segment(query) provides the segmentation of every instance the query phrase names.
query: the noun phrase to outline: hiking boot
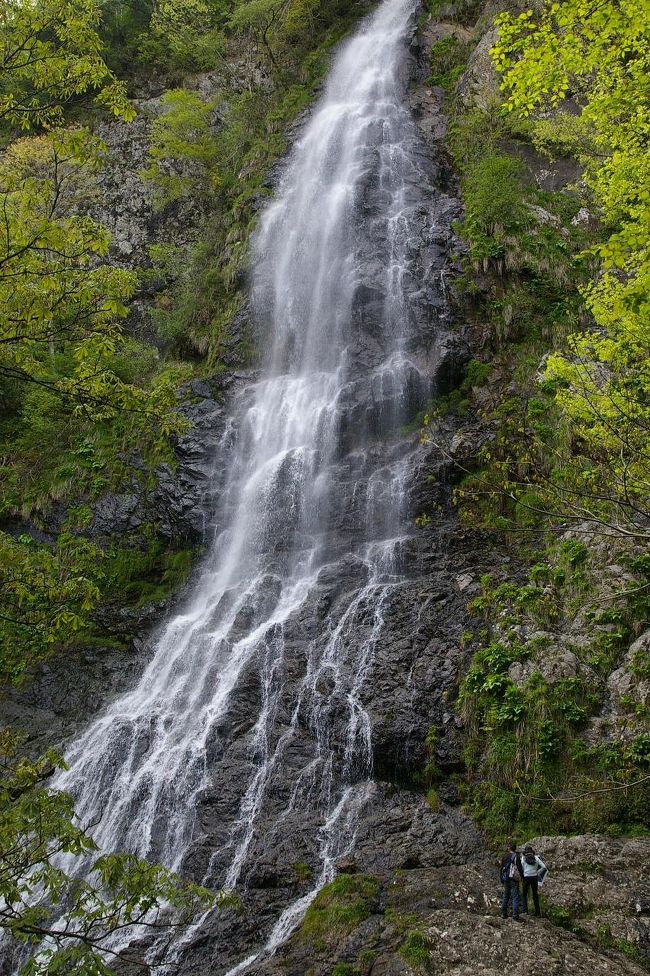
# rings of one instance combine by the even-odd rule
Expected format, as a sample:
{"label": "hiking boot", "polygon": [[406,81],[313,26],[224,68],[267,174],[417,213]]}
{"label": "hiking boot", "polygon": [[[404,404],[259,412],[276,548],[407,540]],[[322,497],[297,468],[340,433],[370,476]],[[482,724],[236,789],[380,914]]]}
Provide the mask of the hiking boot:
{"label": "hiking boot", "polygon": [[525,920],[518,915],[515,916],[513,916],[513,921],[518,922],[522,922]]}

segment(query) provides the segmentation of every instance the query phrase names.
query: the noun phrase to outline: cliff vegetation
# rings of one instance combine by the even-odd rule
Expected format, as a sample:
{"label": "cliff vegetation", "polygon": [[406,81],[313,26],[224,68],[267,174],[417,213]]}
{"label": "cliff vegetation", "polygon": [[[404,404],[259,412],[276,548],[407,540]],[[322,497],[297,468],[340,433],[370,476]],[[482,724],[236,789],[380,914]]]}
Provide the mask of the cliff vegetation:
{"label": "cliff vegetation", "polygon": [[[647,685],[649,656],[648,457],[649,334],[647,225],[650,218],[648,135],[648,16],[634,4],[571,2],[530,10],[512,5],[495,17],[477,5],[431,6],[432,17],[442,21],[431,49],[432,85],[444,88],[451,120],[446,143],[460,177],[466,215],[459,229],[467,247],[455,297],[475,354],[462,385],[436,403],[426,420],[422,439],[446,452],[455,484],[455,501],[462,523],[491,532],[511,557],[501,572],[475,581],[469,610],[474,619],[464,638],[472,657],[456,702],[466,730],[466,803],[490,835],[599,831],[621,834],[647,831],[650,796],[650,738]],[[463,422],[450,441],[450,417]]]}

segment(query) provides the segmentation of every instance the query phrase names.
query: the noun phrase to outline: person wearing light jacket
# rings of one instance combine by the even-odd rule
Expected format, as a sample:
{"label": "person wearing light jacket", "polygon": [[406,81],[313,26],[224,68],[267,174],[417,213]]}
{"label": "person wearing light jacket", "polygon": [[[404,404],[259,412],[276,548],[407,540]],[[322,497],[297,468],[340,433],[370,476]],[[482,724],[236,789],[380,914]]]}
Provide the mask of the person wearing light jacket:
{"label": "person wearing light jacket", "polygon": [[528,892],[531,891],[534,905],[534,913],[538,918],[540,914],[539,894],[538,889],[546,874],[548,869],[540,857],[536,855],[531,845],[525,845],[521,860],[523,875],[523,891],[522,895],[523,907],[523,913],[528,914]]}

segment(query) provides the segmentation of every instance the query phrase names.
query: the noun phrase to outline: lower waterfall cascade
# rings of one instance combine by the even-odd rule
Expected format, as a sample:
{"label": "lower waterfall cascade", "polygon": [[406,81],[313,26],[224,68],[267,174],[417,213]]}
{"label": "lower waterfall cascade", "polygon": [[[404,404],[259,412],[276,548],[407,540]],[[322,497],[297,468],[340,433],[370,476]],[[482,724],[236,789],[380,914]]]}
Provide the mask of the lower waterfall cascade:
{"label": "lower waterfall cascade", "polygon": [[[272,896],[239,951],[227,959],[219,954],[231,923],[205,916],[184,934],[174,951],[181,972],[195,945],[213,938],[210,972],[236,974],[271,956],[293,931],[318,891],[334,877],[338,860],[352,856],[365,810],[374,803],[375,716],[369,702],[378,652],[395,638],[385,623],[412,584],[416,538],[411,499],[420,446],[399,434],[431,397],[438,374],[447,313],[444,290],[445,246],[458,205],[436,187],[435,168],[408,108],[409,48],[417,0],[385,0],[338,49],[325,89],[303,125],[268,206],[262,212],[251,253],[251,318],[266,347],[263,369],[239,384],[214,466],[224,473],[211,544],[187,603],[157,634],[154,651],[137,685],[110,704],[66,750],[67,768],[54,783],[74,796],[77,815],[103,851],[134,851],[217,889],[273,891],[274,880],[294,862],[307,862],[312,872],[306,891]],[[413,663],[400,676],[406,694],[414,696]]]}

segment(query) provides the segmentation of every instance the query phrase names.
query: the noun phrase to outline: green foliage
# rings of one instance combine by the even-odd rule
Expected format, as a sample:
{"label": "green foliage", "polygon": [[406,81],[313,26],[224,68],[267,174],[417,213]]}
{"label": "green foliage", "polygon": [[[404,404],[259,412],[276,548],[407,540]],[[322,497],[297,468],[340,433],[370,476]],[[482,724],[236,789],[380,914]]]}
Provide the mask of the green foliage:
{"label": "green foliage", "polygon": [[[140,606],[167,598],[187,580],[195,558],[194,550],[173,548],[156,536],[153,530],[133,539],[128,547],[123,542],[103,548],[68,529],[62,532],[51,546],[39,543],[27,535],[14,538],[4,533],[0,534],[0,683],[19,683],[27,671],[51,654],[93,640],[95,635],[94,612],[100,602]],[[87,517],[82,508],[72,513],[72,521],[82,528]]]}
{"label": "green foliage", "polygon": [[[578,93],[579,117],[568,123],[563,115],[558,115],[559,142],[566,145],[567,127],[574,134],[573,146],[585,165],[585,179],[610,236],[592,248],[601,270],[583,289],[584,301],[594,320],[594,327],[574,336],[548,360],[546,379],[555,384],[557,402],[569,426],[574,447],[570,476],[562,486],[562,509],[576,519],[587,519],[614,532],[647,539],[638,519],[648,519],[647,488],[650,477],[650,458],[648,447],[650,375],[647,352],[650,341],[650,248],[647,231],[650,216],[650,158],[646,145],[650,127],[648,107],[649,83],[650,15],[631,0],[590,5],[586,0],[572,0],[563,4],[547,3],[536,17],[531,10],[517,17],[505,13],[499,18],[500,38],[493,54],[507,97],[506,108],[515,116],[533,118],[533,131],[542,146],[553,143],[554,118],[549,121],[549,110],[560,112],[570,94]],[[554,492],[546,507],[559,508]]]}
{"label": "green foliage", "polygon": [[346,962],[340,962],[335,965],[331,972],[331,976],[367,976],[370,972],[373,964],[377,956],[377,952],[373,950],[361,950],[354,965]]}
{"label": "green foliage", "polygon": [[467,365],[464,378],[460,385],[446,394],[435,399],[423,413],[416,418],[419,422],[417,426],[425,428],[421,436],[423,443],[427,443],[429,438],[428,428],[434,418],[454,414],[459,417],[465,417],[469,414],[471,405],[470,396],[473,389],[485,385],[493,369],[491,364],[472,359]]}
{"label": "green foliage", "polygon": [[[102,418],[78,412],[70,402],[63,401],[53,392],[40,386],[17,383],[4,389],[13,396],[7,397],[5,421],[0,423],[0,442],[2,453],[3,492],[0,496],[0,513],[5,517],[18,516],[38,522],[56,504],[76,502],[82,496],[86,502],[95,499],[106,489],[122,487],[131,475],[124,460],[136,449],[149,465],[169,458],[169,447],[154,423],[147,425],[142,415],[125,411]],[[110,363],[120,381],[147,384],[160,366],[151,349],[129,340]],[[175,374],[180,380],[183,371],[175,370]]]}
{"label": "green foliage", "polygon": [[644,956],[638,945],[624,938],[614,936],[609,925],[601,925],[597,927],[596,937],[597,943],[607,949],[613,949],[642,965],[645,961]]}
{"label": "green foliage", "polygon": [[236,4],[230,20],[230,26],[236,33],[246,33],[255,38],[257,45],[267,56],[273,71],[281,78],[286,72],[285,59],[290,61],[289,46],[293,44],[301,45],[314,36],[327,20],[328,5],[316,0],[267,0],[240,0]]}
{"label": "green foliage", "polygon": [[372,966],[378,955],[377,951],[367,949],[360,952],[357,959],[357,965],[361,976],[366,976],[370,973]]}
{"label": "green foliage", "polygon": [[580,930],[569,910],[563,907],[544,902],[544,914],[553,924],[572,932],[576,933]]}
{"label": "green foliage", "polygon": [[322,947],[342,936],[350,933],[371,915],[379,893],[379,883],[376,878],[365,875],[352,875],[342,874],[321,890],[306,912],[304,920],[299,932],[299,938],[303,941],[311,943],[317,948]]}
{"label": "green foliage", "polygon": [[529,185],[521,162],[504,151],[504,143],[524,140],[526,136],[507,123],[493,104],[484,109],[457,110],[450,127],[449,145],[462,179],[467,218],[459,229],[470,246],[465,276],[461,281],[472,316],[488,326],[487,339],[495,345],[524,339],[527,356],[540,340],[547,342],[577,322],[579,301],[577,286],[583,275],[583,268],[573,257],[584,243],[584,232],[569,223],[579,208],[579,202],[561,193],[542,193]]}
{"label": "green foliage", "polygon": [[291,866],[295,879],[298,883],[302,883],[308,880],[312,875],[312,869],[307,863],[301,862],[295,862]]}
{"label": "green foliage", "polygon": [[101,14],[100,35],[105,45],[105,59],[110,68],[122,77],[134,71],[137,64],[138,48],[141,36],[149,25],[153,8],[153,0],[101,0]]}
{"label": "green foliage", "polygon": [[[436,747],[439,736],[438,728],[435,726],[430,726],[425,740],[425,744],[427,753],[427,762],[424,771],[425,780],[430,786],[436,782],[441,778],[441,774],[436,762]],[[440,804],[436,791],[434,789],[430,789],[427,794],[427,801],[433,810],[437,810]]]}
{"label": "green foliage", "polygon": [[582,920],[590,917],[593,913],[593,907],[589,905],[579,910],[570,911],[566,908],[551,904],[544,900],[542,894],[543,904],[543,914],[555,924],[573,933],[587,942],[595,941],[597,945],[603,948],[617,950],[630,958],[642,963],[642,957],[637,946],[633,943],[621,938],[614,938],[609,925],[598,925],[595,934],[595,940],[592,926],[587,928],[582,924]]}
{"label": "green foliage", "polygon": [[165,71],[204,71],[212,69],[223,61],[227,41],[222,29],[230,6],[221,0],[160,0],[155,5],[148,28],[140,40],[139,55],[142,61]]}
{"label": "green foliage", "polygon": [[[110,236],[102,226],[84,213],[107,148],[86,129],[63,125],[69,106],[92,94],[96,103],[126,121],[134,117],[123,88],[102,60],[98,6],[92,1],[36,0],[32,3],[0,5],[3,32],[0,42],[0,119],[7,144],[0,160],[0,200],[3,216],[0,238],[0,443],[3,483],[0,514],[34,522],[54,504],[86,503],[105,490],[125,466],[117,457],[137,449],[147,461],[161,457],[171,436],[186,427],[177,411],[176,389],[187,371],[158,361],[154,349],[124,337],[121,323],[137,284],[136,275],[109,264]],[[17,681],[33,663],[90,635],[94,608],[106,594],[105,552],[79,535],[91,516],[86,504],[71,509],[64,529],[53,543],[37,543],[27,534],[17,537],[0,532],[0,681]],[[14,138],[16,127],[38,133]]]}
{"label": "green foliage", "polygon": [[435,813],[439,811],[441,803],[440,798],[437,792],[434,788],[430,788],[427,792],[426,797],[426,801],[431,811]]}
{"label": "green foliage", "polygon": [[73,100],[90,93],[94,93],[96,103],[120,118],[133,118],[135,113],[126,100],[124,84],[118,82],[101,57],[101,41],[97,31],[100,19],[100,6],[92,0],[35,0],[29,3],[15,3],[11,0],[0,0],[0,125],[17,127],[24,130],[40,127],[51,128],[64,122],[64,107]]}
{"label": "green foliage", "polygon": [[431,75],[427,80],[428,84],[441,87],[447,91],[451,91],[460,77],[465,67],[468,53],[468,45],[463,43],[456,36],[450,35],[434,43],[431,50]]}
{"label": "green foliage", "polygon": [[395,911],[392,907],[387,907],[385,911],[384,916],[386,923],[392,927],[398,935],[405,935],[417,922],[417,916],[413,914],[405,914]]}
{"label": "green foliage", "polygon": [[487,271],[490,262],[504,263],[509,238],[526,225],[522,186],[520,179],[521,164],[508,156],[493,154],[479,160],[468,170],[464,187],[464,196],[466,215],[464,227],[471,245],[471,257],[474,263]]}
{"label": "green foliage", "polygon": [[220,155],[220,147],[212,131],[216,101],[204,102],[197,93],[179,89],[167,91],[162,99],[163,113],[153,121],[149,154],[151,164],[141,175],[152,184],[157,192],[157,202],[159,208],[189,195],[199,199],[213,193],[219,188],[219,178],[215,165]]}
{"label": "green foliage", "polygon": [[141,606],[166,599],[186,582],[195,559],[195,552],[190,549],[174,549],[151,533],[151,537],[144,536],[141,541],[142,545],[139,549],[122,544],[114,545],[107,550],[104,557],[104,569],[105,583],[103,589],[103,598],[124,604]]}
{"label": "green foliage", "polygon": [[[233,902],[222,895],[215,896],[199,886],[186,883],[164,868],[139,860],[132,854],[100,855],[91,837],[75,824],[72,800],[66,793],[52,791],[44,784],[53,771],[64,766],[62,759],[53,751],[34,762],[17,757],[17,740],[7,732],[0,733],[0,849],[4,852],[0,868],[0,926],[17,942],[41,948],[20,971],[27,976],[43,976],[64,973],[68,976],[110,975],[115,972],[109,961],[115,957],[103,955],[109,935],[118,928],[134,931],[139,922],[163,930],[169,925],[189,922],[196,914],[217,903]],[[142,966],[144,960],[136,949],[128,949],[118,953],[116,963]],[[72,856],[66,871],[55,858],[63,853]],[[83,877],[78,876],[80,866],[86,866]]]}
{"label": "green foliage", "polygon": [[[52,394],[62,401],[61,410],[100,421],[128,414],[134,426],[163,437],[180,427],[174,411],[176,379],[173,371],[159,370],[149,390],[143,387],[140,375],[124,376],[132,347],[124,342],[119,322],[126,314],[126,303],[135,291],[136,276],[108,265],[109,235],[100,225],[80,212],[105,149],[100,141],[85,130],[71,127],[12,141],[0,159],[0,196],[4,216],[0,238],[0,391],[10,415],[20,416],[30,412],[30,387]],[[4,67],[0,66],[0,82],[13,89],[5,104],[22,105],[16,85],[48,92],[47,110],[35,95],[19,119],[23,128],[60,122],[66,100],[103,85],[111,76],[89,53],[93,71],[76,45],[83,44],[90,53],[99,49],[99,40],[93,32],[98,13],[92,4],[38,4],[14,6],[6,16],[8,26]],[[47,38],[41,19],[48,15],[47,25],[67,23]],[[127,105],[113,101],[113,109],[124,117],[133,116]]]}
{"label": "green foliage", "polygon": [[405,940],[399,948],[399,954],[407,961],[410,966],[419,971],[426,970],[431,959],[431,942],[429,938],[419,930],[416,929],[409,932]]}
{"label": "green foliage", "polygon": [[463,382],[463,386],[467,389],[483,386],[489,378],[493,370],[492,364],[483,362],[473,358],[467,365]]}
{"label": "green foliage", "polygon": [[[469,459],[454,495],[463,522],[498,532],[504,544],[516,541],[529,578],[498,585],[487,579],[472,607],[482,624],[458,702],[467,726],[468,806],[490,835],[506,838],[515,829],[529,834],[581,830],[629,831],[642,828],[650,791],[641,780],[647,767],[646,735],[596,748],[586,746],[582,729],[603,698],[606,679],[631,641],[648,623],[650,567],[638,562],[647,543],[648,453],[648,234],[649,209],[647,136],[649,17],[631,2],[591,5],[584,0],[547,1],[526,14],[501,14],[494,62],[502,73],[505,107],[497,97],[478,109],[447,98],[451,121],[447,142],[461,180],[466,216],[457,230],[469,247],[457,291],[464,317],[496,366],[493,382],[466,380],[436,405],[425,419],[424,440],[435,443],[447,430],[438,418],[446,412],[479,420],[487,435],[475,459]],[[626,567],[626,579],[613,594],[590,561],[585,523],[621,541],[613,559]],[[584,166],[584,180],[558,193],[540,192],[529,170],[542,168],[545,157],[572,154]],[[590,647],[568,644],[580,661],[575,678],[556,678],[550,656],[566,650],[558,642],[577,614],[591,623]],[[547,544],[536,555],[523,548],[523,540],[556,538],[572,522],[580,524],[581,539]],[[458,46],[450,41],[434,47],[437,80],[453,69]],[[632,723],[648,716],[631,695],[627,706]],[[557,633],[557,638],[525,639],[534,632]]]}
{"label": "green foliage", "polygon": [[[101,145],[85,131],[70,129],[44,136],[18,140],[9,146],[0,163],[0,197],[4,214],[0,243],[0,380],[24,380],[50,390],[101,417],[113,409],[147,410],[148,397],[134,386],[122,383],[110,367],[110,358],[116,354],[121,337],[118,321],[126,315],[126,302],[135,291],[135,276],[104,263],[110,242],[106,231],[90,218],[76,212],[90,171],[97,166]],[[162,404],[152,404],[151,415],[156,416]]]}
{"label": "green foliage", "polygon": [[230,25],[237,30],[253,29],[263,34],[268,31],[281,16],[284,4],[275,0],[244,0],[238,3],[230,19]]}
{"label": "green foliage", "polygon": [[104,553],[85,539],[63,532],[52,547],[38,545],[28,535],[15,538],[0,532],[0,681],[18,682],[26,668],[42,659],[55,648],[79,639],[89,627],[91,613],[99,598]]}
{"label": "green foliage", "polygon": [[[529,631],[567,621],[576,605],[583,609],[594,586],[584,543],[569,539],[532,556],[529,577],[534,583],[492,585],[489,576],[482,579],[482,592],[470,606],[488,622],[487,635],[476,649],[460,690],[458,706],[466,723],[470,810],[490,835],[502,840],[515,831],[531,834],[615,829],[645,824],[643,811],[650,793],[647,784],[625,787],[641,779],[650,764],[650,737],[642,732],[628,743],[587,748],[581,734],[591,713],[600,706],[603,682],[615,665],[616,657],[639,625],[635,602],[593,612],[593,648],[588,662],[594,671],[583,670],[581,677],[545,678],[528,664],[521,679],[512,667],[552,655],[545,636],[523,642],[517,636],[522,627]],[[617,626],[615,652],[610,648],[612,622]]]}

